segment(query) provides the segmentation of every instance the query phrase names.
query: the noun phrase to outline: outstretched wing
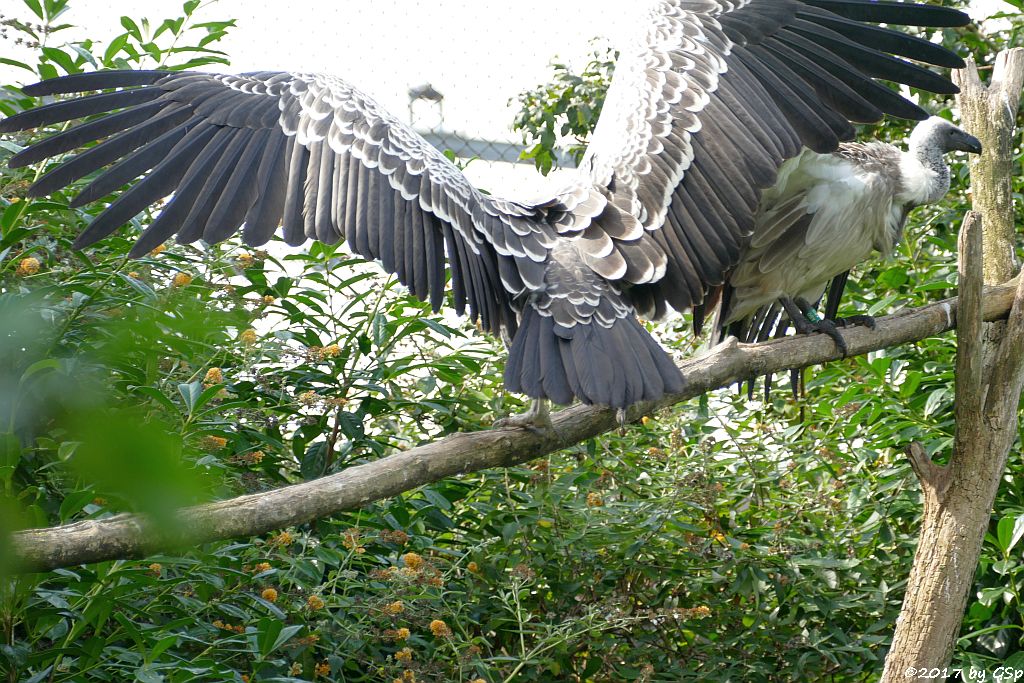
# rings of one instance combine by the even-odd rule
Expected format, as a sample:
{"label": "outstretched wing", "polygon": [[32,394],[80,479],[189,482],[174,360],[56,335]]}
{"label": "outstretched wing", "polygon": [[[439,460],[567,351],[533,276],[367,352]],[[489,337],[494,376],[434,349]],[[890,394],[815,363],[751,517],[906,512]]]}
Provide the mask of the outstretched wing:
{"label": "outstretched wing", "polygon": [[104,141],[47,172],[28,191],[32,197],[50,193],[107,166],[71,203],[76,207],[94,201],[141,177],[92,222],[74,244],[82,248],[110,234],[135,215],[173,192],[173,198],[137,240],[131,256],[141,256],[173,236],[184,243],[201,239],[214,244],[241,230],[247,245],[265,244],[281,225],[286,242],[297,245],[310,238],[333,244],[344,237],[352,250],[367,258],[377,259],[415,294],[438,308],[444,297],[446,249],[456,307],[461,314],[467,307],[491,331],[516,329],[510,301],[516,294],[541,286],[548,250],[557,237],[559,213],[581,207],[556,203],[542,209],[496,199],[478,192],[455,166],[422,138],[352,86],[331,76],[272,72],[231,75],[145,71],[110,71],[71,75],[26,87],[25,93],[36,96],[103,90],[107,92],[46,105],[0,121],[0,133],[25,129],[101,114],[105,115],[50,137],[13,156],[10,166],[23,166],[70,151],[97,140]]}
{"label": "outstretched wing", "polygon": [[962,67],[963,61],[948,50],[921,39],[861,22],[931,26],[954,26],[968,23],[966,14],[942,7],[879,0],[662,0],[656,4],[646,37],[620,59],[595,136],[582,165],[597,185],[606,188],[614,205],[636,217],[647,230],[643,239],[667,257],[664,267],[657,270],[645,261],[648,254],[627,244],[618,246],[632,273],[648,274],[647,279],[622,277],[637,286],[630,290],[638,307],[653,316],[663,313],[667,304],[680,311],[695,307],[695,323],[699,328],[705,307],[714,304],[723,283],[747,246],[762,190],[774,185],[780,165],[806,147],[820,153],[832,152],[855,132],[850,122],[871,122],[885,114],[923,120],[927,113],[876,79],[883,79],[939,93],[956,92],[950,81],[899,56],[943,67]]}

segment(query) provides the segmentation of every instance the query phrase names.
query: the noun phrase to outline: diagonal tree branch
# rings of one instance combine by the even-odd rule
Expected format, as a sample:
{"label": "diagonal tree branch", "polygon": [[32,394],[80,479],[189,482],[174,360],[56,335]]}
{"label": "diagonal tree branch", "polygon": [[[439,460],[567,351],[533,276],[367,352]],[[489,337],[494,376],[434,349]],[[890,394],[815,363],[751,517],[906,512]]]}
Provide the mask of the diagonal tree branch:
{"label": "diagonal tree branch", "polygon": [[[16,532],[10,540],[18,571],[43,571],[65,566],[123,558],[133,558],[186,545],[260,534],[365,505],[445,478],[488,468],[513,466],[575,444],[618,427],[614,412],[603,407],[575,406],[553,415],[553,429],[543,432],[515,429],[501,429],[456,435],[316,480],[269,491],[187,508],[178,513],[177,530],[161,526],[137,515],[128,514],[56,527]],[[824,335],[791,337],[755,345],[726,342],[702,357],[682,363],[687,390],[654,403],[639,404],[630,409],[629,420],[747,378],[835,360],[840,356],[832,340]],[[942,334],[956,326],[957,298],[880,319],[875,330],[853,328],[843,332],[853,356]],[[986,289],[983,298],[984,320],[1005,319],[1013,301],[1016,282]]]}

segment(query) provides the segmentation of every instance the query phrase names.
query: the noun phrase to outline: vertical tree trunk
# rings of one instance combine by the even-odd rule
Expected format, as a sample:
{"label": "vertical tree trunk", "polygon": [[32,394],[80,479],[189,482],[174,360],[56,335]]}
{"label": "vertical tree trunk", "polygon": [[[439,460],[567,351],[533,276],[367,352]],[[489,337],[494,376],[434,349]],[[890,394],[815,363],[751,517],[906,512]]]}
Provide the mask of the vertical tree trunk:
{"label": "vertical tree trunk", "polygon": [[964,127],[981,140],[986,151],[970,165],[974,211],[966,217],[960,239],[960,286],[962,301],[957,320],[958,345],[955,445],[948,467],[934,463],[920,444],[911,444],[907,453],[924,492],[924,509],[918,547],[882,679],[886,683],[925,679],[927,669],[948,667],[961,625],[995,496],[1011,447],[1017,435],[1017,410],[1024,381],[1024,277],[1020,282],[1008,323],[998,329],[984,329],[981,317],[981,289],[983,282],[1002,282],[1011,279],[1018,269],[1014,254],[1015,234],[1010,175],[1013,163],[1013,136],[1024,77],[1024,50],[1016,49],[999,54],[990,87],[983,86],[973,63],[954,76],[962,90],[959,101]]}

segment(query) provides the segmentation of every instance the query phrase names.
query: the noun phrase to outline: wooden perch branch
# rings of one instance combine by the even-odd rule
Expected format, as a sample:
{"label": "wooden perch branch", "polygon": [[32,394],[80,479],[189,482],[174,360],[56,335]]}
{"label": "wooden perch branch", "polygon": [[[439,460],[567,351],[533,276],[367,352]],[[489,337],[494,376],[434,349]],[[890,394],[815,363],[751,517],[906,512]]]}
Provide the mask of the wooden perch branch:
{"label": "wooden perch branch", "polygon": [[[11,545],[21,571],[44,571],[60,567],[119,558],[133,558],[181,546],[264,533],[358,507],[445,478],[488,468],[513,466],[575,444],[617,427],[614,411],[599,407],[575,406],[553,415],[553,430],[541,433],[518,429],[499,429],[453,436],[316,480],[269,491],[184,509],[179,513],[177,532],[130,514],[50,528],[25,530],[12,534]],[[628,416],[630,420],[712,390],[752,377],[826,362],[840,357],[832,340],[824,335],[785,338],[753,346],[726,342],[704,356],[681,364],[688,389],[657,402],[633,406]],[[877,329],[853,328],[843,331],[852,356],[924,339],[952,329],[957,318],[958,299],[952,299],[878,320]],[[987,321],[1006,317],[1014,297],[1015,283],[989,288],[984,292],[983,315]]]}

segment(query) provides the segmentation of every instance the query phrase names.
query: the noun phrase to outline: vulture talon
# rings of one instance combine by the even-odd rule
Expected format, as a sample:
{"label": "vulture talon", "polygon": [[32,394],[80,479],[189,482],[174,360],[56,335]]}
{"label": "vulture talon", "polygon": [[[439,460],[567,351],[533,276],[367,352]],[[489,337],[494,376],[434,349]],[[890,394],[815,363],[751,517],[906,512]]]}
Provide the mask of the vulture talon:
{"label": "vulture talon", "polygon": [[496,420],[493,425],[493,429],[524,429],[541,434],[553,428],[550,416],[549,403],[543,399],[532,399],[529,409],[523,413]]}
{"label": "vulture talon", "polygon": [[846,317],[836,318],[835,322],[837,326],[845,328],[859,325],[866,327],[871,330],[875,330],[877,326],[875,317],[868,315],[855,315]]}
{"label": "vulture talon", "polygon": [[814,309],[804,300],[799,298],[795,299],[784,298],[780,300],[790,319],[799,334],[824,333],[832,338],[844,358],[848,355],[848,347],[837,326],[836,322],[826,319],[820,319]]}

